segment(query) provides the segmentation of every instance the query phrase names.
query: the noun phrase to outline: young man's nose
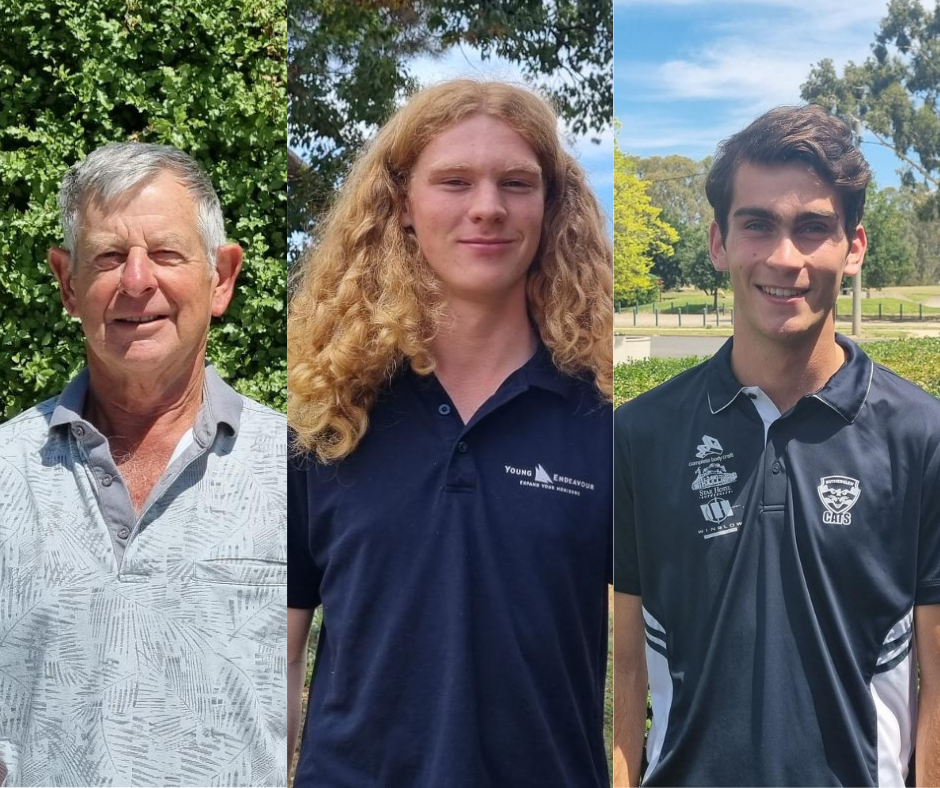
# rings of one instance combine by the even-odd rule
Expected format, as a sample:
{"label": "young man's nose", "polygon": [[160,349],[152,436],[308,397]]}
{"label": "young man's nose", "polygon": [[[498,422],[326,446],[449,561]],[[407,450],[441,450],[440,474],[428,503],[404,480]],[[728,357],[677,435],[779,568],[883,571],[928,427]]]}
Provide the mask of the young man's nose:
{"label": "young man's nose", "polygon": [[506,216],[506,208],[503,195],[500,190],[498,184],[480,183],[474,189],[470,212],[473,219],[477,221],[493,220],[500,221]]}

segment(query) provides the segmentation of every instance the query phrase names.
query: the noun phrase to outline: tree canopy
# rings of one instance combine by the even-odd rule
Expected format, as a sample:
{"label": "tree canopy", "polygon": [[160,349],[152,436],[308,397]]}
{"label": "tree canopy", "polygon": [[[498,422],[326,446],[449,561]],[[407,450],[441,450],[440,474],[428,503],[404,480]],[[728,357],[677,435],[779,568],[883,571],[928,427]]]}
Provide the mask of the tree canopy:
{"label": "tree canopy", "polygon": [[648,191],[650,184],[638,177],[635,171],[635,159],[625,155],[615,142],[614,162],[614,301],[635,301],[645,294],[655,284],[650,272],[656,255],[670,256],[679,237],[675,230],[661,218],[662,209],[653,205]]}
{"label": "tree canopy", "polygon": [[872,47],[872,54],[861,64],[847,63],[840,78],[831,59],[821,60],[811,71],[801,90],[802,99],[825,106],[846,120],[860,133],[863,126],[881,142],[894,150],[907,166],[904,182],[911,183],[919,179],[937,189],[940,185],[940,117],[937,110],[940,90],[940,5],[929,11],[918,0],[891,0]]}
{"label": "tree canopy", "polygon": [[486,58],[498,56],[516,63],[530,82],[554,99],[558,111],[573,133],[602,133],[612,122],[612,0],[343,0],[287,0],[289,67],[288,79],[289,123],[288,144],[300,155],[289,163],[290,231],[308,231],[356,154],[377,126],[388,118],[399,100],[417,87],[407,62],[418,54],[439,55],[453,46],[473,46]]}

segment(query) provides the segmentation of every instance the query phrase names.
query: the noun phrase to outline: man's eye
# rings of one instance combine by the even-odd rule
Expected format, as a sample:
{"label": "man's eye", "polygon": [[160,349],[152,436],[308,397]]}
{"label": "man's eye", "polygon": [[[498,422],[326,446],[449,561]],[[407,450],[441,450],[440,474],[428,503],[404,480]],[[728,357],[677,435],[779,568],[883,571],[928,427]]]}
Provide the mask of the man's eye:
{"label": "man's eye", "polygon": [[511,179],[504,182],[505,187],[516,190],[530,190],[535,188],[535,184],[529,181],[521,179]]}
{"label": "man's eye", "polygon": [[180,253],[173,250],[165,249],[159,249],[148,253],[151,259],[158,262],[174,262],[182,259],[182,255]]}
{"label": "man's eye", "polygon": [[813,234],[827,234],[831,231],[827,225],[819,223],[813,223],[804,226],[802,229],[804,233]]}
{"label": "man's eye", "polygon": [[767,222],[754,220],[748,222],[744,225],[744,229],[750,231],[766,231],[770,228]]}

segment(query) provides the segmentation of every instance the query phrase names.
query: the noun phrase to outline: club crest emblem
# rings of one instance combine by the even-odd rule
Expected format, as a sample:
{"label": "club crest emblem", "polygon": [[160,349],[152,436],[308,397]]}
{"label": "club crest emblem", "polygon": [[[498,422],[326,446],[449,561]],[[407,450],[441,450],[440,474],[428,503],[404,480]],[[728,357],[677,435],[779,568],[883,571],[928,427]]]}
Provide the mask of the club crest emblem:
{"label": "club crest emblem", "polygon": [[852,520],[850,511],[857,501],[860,495],[860,482],[854,478],[843,476],[828,476],[820,479],[820,483],[817,488],[818,495],[826,510],[823,514],[823,521],[828,524],[843,525],[850,525]]}

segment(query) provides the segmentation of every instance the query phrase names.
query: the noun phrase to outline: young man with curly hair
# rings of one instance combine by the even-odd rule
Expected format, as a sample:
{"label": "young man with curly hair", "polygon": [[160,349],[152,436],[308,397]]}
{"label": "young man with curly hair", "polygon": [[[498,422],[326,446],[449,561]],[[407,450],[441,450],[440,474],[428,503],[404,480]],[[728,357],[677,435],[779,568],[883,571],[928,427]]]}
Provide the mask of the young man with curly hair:
{"label": "young man with curly hair", "polygon": [[[638,784],[648,685],[653,707],[644,785],[904,785],[915,763],[917,785],[938,785],[940,768],[940,402],[870,360],[858,345],[835,332],[834,307],[843,275],[858,275],[868,243],[861,221],[870,172],[846,125],[817,106],[773,109],[721,145],[705,187],[716,216],[709,237],[714,267],[729,272],[735,298],[734,336],[711,360],[620,407],[615,419],[615,784]],[[919,717],[917,671],[920,660]]]}
{"label": "young man with curly hair", "polygon": [[538,95],[506,84],[460,80],[417,93],[388,123],[355,165],[304,263],[289,310],[289,417],[296,455],[289,470],[289,739],[296,735],[307,636],[314,608],[322,605],[323,619],[296,784],[322,786],[606,786],[608,782],[603,733],[603,696],[607,635],[607,586],[611,571],[611,253],[602,216],[582,172],[560,143],[555,114]]}

